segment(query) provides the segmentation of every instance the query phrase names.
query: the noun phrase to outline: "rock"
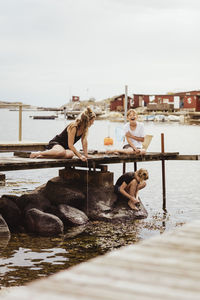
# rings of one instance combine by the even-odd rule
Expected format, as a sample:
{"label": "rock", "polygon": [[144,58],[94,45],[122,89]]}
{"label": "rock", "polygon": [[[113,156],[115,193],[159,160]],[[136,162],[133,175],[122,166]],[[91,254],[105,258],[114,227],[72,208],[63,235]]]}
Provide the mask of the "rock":
{"label": "rock", "polygon": [[63,240],[65,240],[69,238],[73,238],[77,236],[83,232],[84,232],[87,227],[87,224],[83,224],[85,225],[81,225],[73,227],[72,227],[69,229],[67,231],[64,236]]}
{"label": "rock", "polygon": [[0,213],[3,217],[9,227],[10,230],[17,230],[18,226],[20,226],[22,218],[22,215],[20,210],[16,204],[10,199],[6,196],[5,195],[0,198]]}
{"label": "rock", "polygon": [[61,178],[59,176],[48,181],[45,188],[44,194],[46,198],[50,200],[52,204],[57,205],[62,204],[66,204],[75,207],[79,208],[83,207],[84,203],[85,197],[84,193],[80,191],[81,190],[77,188],[72,186],[73,185],[68,185],[68,183]]}
{"label": "rock", "polygon": [[4,237],[10,236],[10,231],[6,222],[2,216],[1,214],[0,216],[0,240]]}
{"label": "rock", "polygon": [[60,217],[64,224],[67,225],[71,226],[76,225],[82,225],[87,223],[89,219],[88,218],[85,213],[76,208],[66,205],[61,204],[60,206],[59,204]]}
{"label": "rock", "polygon": [[128,200],[126,201],[122,200],[118,200],[116,195],[114,193],[112,188],[93,188],[93,187],[89,189],[88,206],[88,215],[91,219],[95,220],[110,221],[118,221],[140,219],[147,217],[147,212],[142,203],[140,202],[139,211],[135,211],[131,209],[128,205]]}
{"label": "rock", "polygon": [[89,187],[87,204],[86,207],[86,211],[89,217],[94,220],[102,220],[107,219],[104,215],[108,215],[110,220],[112,217],[113,206],[117,199],[117,198],[113,191],[113,187],[97,187],[91,186],[93,187]]}
{"label": "rock", "polygon": [[46,211],[50,209],[51,205],[50,201],[39,191],[36,191],[26,194],[23,195],[17,199],[17,204],[21,209],[21,210],[25,212],[30,209],[35,208],[36,208],[42,211]]}
{"label": "rock", "polygon": [[137,211],[131,209],[128,205],[128,200],[120,200],[118,199],[115,204],[113,211],[113,220],[120,220],[118,219],[125,220],[130,220],[147,218],[148,214],[140,199],[140,205],[138,206],[139,210]]}
{"label": "rock", "polygon": [[2,216],[0,214],[0,249],[2,249],[6,247],[10,239],[10,231],[7,225],[7,224]]}
{"label": "rock", "polygon": [[62,222],[57,216],[43,212],[35,208],[32,208],[26,212],[26,224],[29,231],[43,236],[52,236],[60,234],[64,233],[63,232],[63,227],[64,227]]}

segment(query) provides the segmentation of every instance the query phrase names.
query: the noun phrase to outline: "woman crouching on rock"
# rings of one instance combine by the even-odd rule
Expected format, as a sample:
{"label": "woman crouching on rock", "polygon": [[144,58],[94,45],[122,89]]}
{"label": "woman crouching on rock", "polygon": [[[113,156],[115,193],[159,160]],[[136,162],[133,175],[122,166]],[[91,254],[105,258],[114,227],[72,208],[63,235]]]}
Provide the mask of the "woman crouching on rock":
{"label": "woman crouching on rock", "polygon": [[[60,134],[55,136],[48,144],[45,151],[33,152],[30,154],[30,158],[71,158],[75,155],[83,161],[87,161],[88,154],[87,143],[87,137],[88,129],[94,122],[96,116],[94,112],[92,111],[90,107],[87,107],[80,115],[63,130]],[[74,145],[79,139],[81,139],[83,150],[84,156],[76,149]]]}

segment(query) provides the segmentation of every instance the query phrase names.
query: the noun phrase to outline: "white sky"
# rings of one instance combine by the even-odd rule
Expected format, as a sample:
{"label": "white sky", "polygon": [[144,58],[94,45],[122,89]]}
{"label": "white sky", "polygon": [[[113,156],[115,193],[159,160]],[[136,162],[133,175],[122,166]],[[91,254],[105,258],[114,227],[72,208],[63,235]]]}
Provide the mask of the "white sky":
{"label": "white sky", "polygon": [[129,96],[133,93],[162,93],[200,89],[200,41],[199,37],[200,21],[200,0],[195,0],[0,0],[0,36],[1,40],[0,55],[0,101],[21,101],[27,104],[49,106],[60,106],[68,101],[72,95],[80,96],[82,101],[89,97],[94,97],[99,100],[119,94],[124,92],[124,86],[128,85]]}

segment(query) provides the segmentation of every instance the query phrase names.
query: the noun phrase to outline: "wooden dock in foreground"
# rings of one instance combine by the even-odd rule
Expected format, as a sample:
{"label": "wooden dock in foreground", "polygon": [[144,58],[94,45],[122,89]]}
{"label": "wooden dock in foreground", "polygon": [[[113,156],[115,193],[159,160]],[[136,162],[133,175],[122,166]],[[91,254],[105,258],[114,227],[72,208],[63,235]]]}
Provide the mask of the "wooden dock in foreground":
{"label": "wooden dock in foreground", "polygon": [[177,228],[172,232],[164,233],[160,236],[154,237],[137,244],[124,247],[76,266],[64,271],[60,272],[45,279],[38,280],[26,286],[11,290],[6,296],[1,297],[2,300],[9,300],[13,299],[18,300],[34,300],[38,299],[43,300],[60,300],[64,299],[73,300],[122,300],[131,300],[135,299],[144,300],[175,300],[179,299],[184,300],[200,300],[200,287],[199,283],[200,279],[200,221],[196,221]]}

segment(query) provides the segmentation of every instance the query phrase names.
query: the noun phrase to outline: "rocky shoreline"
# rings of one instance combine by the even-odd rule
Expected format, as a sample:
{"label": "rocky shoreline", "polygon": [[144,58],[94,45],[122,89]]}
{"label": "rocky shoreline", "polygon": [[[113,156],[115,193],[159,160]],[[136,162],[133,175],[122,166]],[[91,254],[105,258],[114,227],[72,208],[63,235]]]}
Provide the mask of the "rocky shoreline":
{"label": "rocky shoreline", "polygon": [[139,219],[147,217],[147,212],[142,203],[140,203],[139,211],[134,211],[129,208],[127,201],[123,201],[117,198],[113,191],[113,174],[109,172],[89,172],[89,174],[84,170],[80,176],[81,171],[77,171],[61,170],[61,176],[50,179],[47,183],[39,187],[31,192],[20,196],[12,195],[3,195],[0,199],[0,236],[5,237],[9,237],[11,232],[21,232],[32,233],[41,236],[54,236],[62,234],[71,227],[76,226],[81,226],[92,220],[99,220],[111,222]]}

